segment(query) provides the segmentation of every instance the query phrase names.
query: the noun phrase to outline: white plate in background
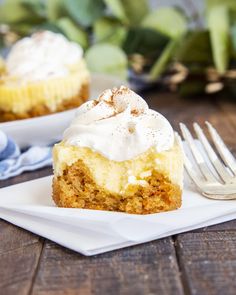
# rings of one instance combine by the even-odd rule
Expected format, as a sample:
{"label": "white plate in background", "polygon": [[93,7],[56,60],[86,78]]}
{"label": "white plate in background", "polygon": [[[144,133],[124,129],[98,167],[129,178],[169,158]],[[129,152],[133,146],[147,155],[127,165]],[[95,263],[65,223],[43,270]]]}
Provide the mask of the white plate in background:
{"label": "white plate in background", "polygon": [[[76,108],[70,110],[62,112],[44,116],[32,118],[21,120],[17,120],[9,122],[0,123],[0,129],[5,132],[8,136],[12,137],[18,145],[22,148],[31,145],[47,145],[55,142],[61,140],[62,135],[65,129],[67,128],[74,116],[76,111]],[[116,77],[100,74],[92,74],[91,78],[90,95],[90,99],[96,98],[102,92],[107,88],[111,88],[122,85],[128,85],[127,81],[123,81]]]}

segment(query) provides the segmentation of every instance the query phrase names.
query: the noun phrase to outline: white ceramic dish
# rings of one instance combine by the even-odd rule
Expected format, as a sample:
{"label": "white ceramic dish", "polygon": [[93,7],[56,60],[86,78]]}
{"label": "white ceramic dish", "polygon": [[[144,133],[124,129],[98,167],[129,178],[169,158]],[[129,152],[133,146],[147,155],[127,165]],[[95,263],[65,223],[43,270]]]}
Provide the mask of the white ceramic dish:
{"label": "white ceramic dish", "polygon": [[[50,115],[38,117],[30,119],[18,120],[10,122],[0,123],[0,129],[2,130],[16,141],[17,144],[22,148],[31,145],[46,145],[50,144],[60,140],[63,132],[69,124],[73,118],[76,112],[76,108],[71,110],[58,113]],[[93,74],[91,78],[91,88],[90,99],[96,98],[101,92],[108,88],[112,88],[116,86],[127,85],[127,81],[123,81],[118,78],[106,75],[97,74]]]}

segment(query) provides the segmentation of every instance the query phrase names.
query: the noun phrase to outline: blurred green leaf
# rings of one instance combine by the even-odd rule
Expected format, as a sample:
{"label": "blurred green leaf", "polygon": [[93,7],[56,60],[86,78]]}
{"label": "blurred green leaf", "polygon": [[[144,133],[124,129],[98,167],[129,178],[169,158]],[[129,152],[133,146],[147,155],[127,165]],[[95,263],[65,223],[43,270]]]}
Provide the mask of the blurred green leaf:
{"label": "blurred green leaf", "polygon": [[3,49],[5,45],[4,42],[3,35],[0,34],[0,69],[2,66],[1,67],[2,63],[1,60],[2,62],[1,57],[2,49]]}
{"label": "blurred green leaf", "polygon": [[151,69],[149,76],[150,80],[153,81],[160,77],[161,74],[165,71],[168,64],[174,51],[176,48],[177,41],[175,40],[171,40],[167,45],[163,51],[160,56],[154,64]]}
{"label": "blurred green leaf", "polygon": [[104,0],[104,1],[111,10],[113,14],[123,22],[130,25],[136,25],[140,23],[145,16],[146,15],[147,15],[149,11],[149,7],[148,2],[147,0],[139,0],[138,2],[133,0]]}
{"label": "blurred green leaf", "polygon": [[61,0],[47,0],[47,17],[49,21],[54,21],[64,16],[65,16],[66,12],[65,11],[65,6],[63,2],[65,1]]}
{"label": "blurred green leaf", "polygon": [[214,6],[208,10],[208,25],[210,33],[211,44],[212,46],[213,58],[216,69],[222,74],[227,70],[229,62],[230,54],[230,41],[229,37],[230,35],[229,12],[227,6],[221,5],[217,5],[219,6]]}
{"label": "blurred green leaf", "polygon": [[234,11],[230,11],[230,24],[231,24],[230,29],[230,33],[231,49],[230,55],[235,61],[236,59],[236,10]]}
{"label": "blurred green leaf", "polygon": [[57,24],[49,22],[44,22],[39,25],[32,27],[32,32],[40,31],[44,30],[48,30],[54,32],[54,33],[58,33],[63,34],[62,30],[57,26]]}
{"label": "blurred green leaf", "polygon": [[96,21],[94,25],[94,32],[95,42],[99,42],[97,43],[103,42],[113,44],[119,46],[121,46],[127,34],[127,29],[117,20],[113,18],[107,17],[103,17]]}
{"label": "blurred green leaf", "polygon": [[146,16],[142,22],[142,26],[146,28],[149,28],[154,29],[169,37],[174,39],[178,38],[184,34],[187,30],[187,19],[180,11],[173,7],[166,7],[164,8],[160,8],[157,10],[155,10],[150,13]]}
{"label": "blurred green leaf", "polygon": [[144,18],[149,12],[149,5],[147,0],[140,0],[136,1],[132,0],[122,0],[123,5],[125,10],[126,15],[129,21],[129,24],[134,25],[140,24],[141,22]]}
{"label": "blurred green leaf", "polygon": [[33,15],[38,17],[41,18],[45,19],[46,17],[46,4],[44,0],[22,0],[22,5],[28,9]]}
{"label": "blurred green leaf", "polygon": [[9,24],[21,22],[31,18],[31,14],[29,10],[25,7],[22,4],[22,0],[8,0],[0,2],[0,23],[4,23]]}
{"label": "blurred green leaf", "polygon": [[11,26],[11,30],[18,34],[19,36],[23,37],[27,35],[30,35],[32,32],[34,27],[33,27],[31,23],[21,22],[22,23],[12,24]]}
{"label": "blurred green leaf", "polygon": [[177,61],[178,61],[185,64],[188,63],[202,63],[207,64],[207,65],[212,63],[212,57],[210,40],[209,31],[205,30],[201,31],[192,31],[188,32],[188,33],[184,39],[184,42],[180,42],[180,43],[176,52],[176,57]]}
{"label": "blurred green leaf", "polygon": [[128,66],[127,58],[124,52],[118,47],[110,44],[105,43],[103,44],[98,44],[94,45],[88,49],[85,56],[88,67],[91,72],[104,73],[120,77],[120,78],[125,79],[127,78],[127,64]]}
{"label": "blurred green leaf", "polygon": [[63,2],[70,15],[76,22],[84,26],[89,26],[93,24],[96,20],[102,16],[103,16],[105,7],[103,0],[84,0],[80,1],[76,0],[68,0]]}
{"label": "blurred green leaf", "polygon": [[216,6],[217,6],[221,5],[226,6],[231,9],[236,9],[236,1],[234,0],[223,0],[225,1],[219,0],[206,0],[206,7],[207,11],[212,8]]}
{"label": "blurred green leaf", "polygon": [[12,25],[21,24],[19,25],[26,24],[30,24],[33,26],[34,24],[38,24],[45,21],[46,19],[46,5],[44,0],[6,0],[2,2],[0,2],[0,23],[2,23]]}
{"label": "blurred green leaf", "polygon": [[231,49],[231,53],[233,58],[236,59],[236,24],[234,24],[231,28],[231,33],[230,31],[231,35],[231,43],[232,41],[231,45],[232,45]]}
{"label": "blurred green leaf", "polygon": [[60,19],[56,22],[57,25],[66,36],[69,40],[73,41],[81,45],[84,49],[88,47],[88,37],[86,32],[72,21],[71,19],[65,17]]}
{"label": "blurred green leaf", "polygon": [[125,51],[128,55],[136,53],[138,53],[144,56],[152,59],[156,59],[161,53],[167,44],[169,40],[170,39],[166,36],[152,29],[138,27],[136,28],[132,28],[129,30],[125,41],[123,47]]}
{"label": "blurred green leaf", "polygon": [[206,0],[206,11],[208,16],[209,11],[216,6],[223,6],[228,8],[230,28],[229,34],[230,36],[229,40],[230,46],[230,57],[236,58],[236,28],[235,30],[236,24],[236,1],[234,0],[224,0],[222,3],[222,0]]}
{"label": "blurred green leaf", "polygon": [[127,16],[123,5],[122,0],[103,0],[110,9],[115,16],[123,22],[127,24],[129,21]]}

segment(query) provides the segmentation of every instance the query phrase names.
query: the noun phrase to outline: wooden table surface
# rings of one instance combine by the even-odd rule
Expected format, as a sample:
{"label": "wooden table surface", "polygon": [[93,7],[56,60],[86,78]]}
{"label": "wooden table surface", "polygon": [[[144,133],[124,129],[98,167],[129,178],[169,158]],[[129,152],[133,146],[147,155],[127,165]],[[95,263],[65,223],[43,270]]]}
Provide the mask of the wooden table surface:
{"label": "wooden table surface", "polygon": [[[86,257],[57,245],[49,240],[37,236],[1,220],[0,225],[0,295],[15,294],[80,294],[84,295],[91,294],[105,295],[109,294],[126,294],[130,295],[149,294],[197,294],[201,295],[210,294],[217,294],[222,295],[229,294],[236,295],[236,221],[230,222],[177,235],[152,242],[91,257]],[[161,93],[155,91],[145,92],[144,96],[151,107],[163,113],[170,121],[177,130],[180,121],[190,125],[194,120],[203,126],[205,120],[210,121],[218,130],[232,150],[236,155],[236,103],[212,101],[198,98],[188,100],[178,99],[175,94]],[[51,169],[47,168],[0,182],[1,187],[51,174]]]}

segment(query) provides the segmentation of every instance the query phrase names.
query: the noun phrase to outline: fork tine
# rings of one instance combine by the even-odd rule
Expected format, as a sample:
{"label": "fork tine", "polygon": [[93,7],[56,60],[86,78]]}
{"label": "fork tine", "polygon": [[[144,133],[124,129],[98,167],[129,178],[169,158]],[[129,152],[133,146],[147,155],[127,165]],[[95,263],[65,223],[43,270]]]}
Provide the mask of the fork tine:
{"label": "fork tine", "polygon": [[184,123],[180,123],[180,128],[182,132],[182,134],[185,140],[188,144],[193,155],[202,173],[207,180],[211,182],[216,182],[216,180],[206,164],[205,161],[202,156],[195,144],[194,141],[194,140],[190,132]]}
{"label": "fork tine", "polygon": [[204,147],[210,160],[216,171],[222,179],[224,181],[227,183],[232,182],[232,177],[226,169],[222,162],[220,161],[217,155],[210,144],[203,131],[200,126],[196,123],[194,123],[193,126],[199,140],[200,140]]}
{"label": "fork tine", "polygon": [[193,168],[192,164],[186,155],[184,150],[182,140],[180,136],[176,131],[175,133],[175,137],[182,151],[184,160],[184,165],[187,172],[192,180],[197,186],[197,187],[201,188],[203,186],[202,182],[196,173],[194,167]]}
{"label": "fork tine", "polygon": [[231,169],[234,174],[236,175],[236,162],[235,158],[228,148],[227,147],[214,127],[208,122],[206,122],[209,132],[215,145],[217,150],[227,166]]}

